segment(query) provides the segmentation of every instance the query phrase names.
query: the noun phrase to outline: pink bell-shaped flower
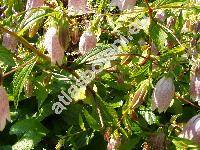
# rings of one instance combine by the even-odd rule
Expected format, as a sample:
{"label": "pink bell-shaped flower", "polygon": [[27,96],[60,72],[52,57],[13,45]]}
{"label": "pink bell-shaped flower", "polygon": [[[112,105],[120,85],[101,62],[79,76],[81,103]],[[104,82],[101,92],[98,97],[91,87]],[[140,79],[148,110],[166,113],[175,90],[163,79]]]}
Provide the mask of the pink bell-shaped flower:
{"label": "pink bell-shaped flower", "polygon": [[3,86],[0,86],[0,131],[3,131],[6,125],[6,120],[10,121],[11,120],[10,117],[9,100],[8,99],[7,93]]}
{"label": "pink bell-shaped flower", "polygon": [[33,8],[38,8],[44,5],[44,0],[27,0],[26,9],[27,10]]}
{"label": "pink bell-shaped flower", "polygon": [[136,0],[112,0],[111,2],[111,6],[118,6],[121,11],[128,9],[133,9],[136,3]]}
{"label": "pink bell-shaped flower", "polygon": [[71,15],[77,14],[80,15],[87,13],[88,9],[87,2],[87,0],[68,0],[68,14]]}
{"label": "pink bell-shaped flower", "polygon": [[190,95],[193,100],[198,102],[198,103],[200,107],[200,62],[198,59],[197,61],[193,66],[191,70],[190,77]]}
{"label": "pink bell-shaped flower", "polygon": [[48,52],[50,56],[52,63],[53,64],[59,63],[57,64],[61,65],[62,63],[62,61],[64,57],[64,51],[59,41],[58,30],[54,27],[50,27],[47,31],[45,35],[44,45]]}
{"label": "pink bell-shaped flower", "polygon": [[91,32],[89,31],[85,31],[80,38],[79,47],[79,52],[83,55],[88,52],[92,50],[92,49],[96,47],[97,40],[95,35]]}
{"label": "pink bell-shaped flower", "polygon": [[159,113],[164,112],[167,110],[170,105],[171,102],[175,93],[175,87],[173,83],[173,80],[169,77],[164,77],[160,79],[157,83],[153,92],[152,99],[152,108],[154,111],[157,107]]}
{"label": "pink bell-shaped flower", "polygon": [[167,146],[167,144],[166,137],[164,133],[160,132],[161,133],[154,133],[150,136],[149,140],[151,144],[153,149],[156,150],[165,150]]}
{"label": "pink bell-shaped flower", "polygon": [[188,139],[193,141],[197,143],[198,144],[200,144],[200,115],[195,115],[197,116],[192,117],[187,123],[182,132],[179,136],[180,137]]}
{"label": "pink bell-shaped flower", "polygon": [[17,46],[17,42],[16,38],[7,33],[6,32],[3,36],[3,40],[2,45],[6,48],[10,50],[14,53],[17,52],[17,48],[16,50]]}
{"label": "pink bell-shaped flower", "polygon": [[159,10],[156,14],[155,16],[159,21],[164,22],[166,18],[165,12],[161,10]]}

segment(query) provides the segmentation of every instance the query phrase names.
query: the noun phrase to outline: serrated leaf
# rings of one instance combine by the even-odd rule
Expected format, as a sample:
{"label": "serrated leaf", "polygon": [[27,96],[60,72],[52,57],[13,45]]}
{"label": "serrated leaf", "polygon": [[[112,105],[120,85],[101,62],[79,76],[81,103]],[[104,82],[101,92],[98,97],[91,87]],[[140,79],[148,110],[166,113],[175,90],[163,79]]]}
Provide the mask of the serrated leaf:
{"label": "serrated leaf", "polygon": [[98,131],[100,129],[100,125],[99,125],[97,120],[95,119],[94,118],[94,117],[90,115],[88,111],[85,109],[83,110],[84,114],[84,115],[89,126],[94,130]]}
{"label": "serrated leaf", "polygon": [[36,84],[36,88],[35,92],[36,98],[38,101],[38,107],[42,107],[41,106],[48,96],[48,92],[46,88],[44,88],[46,87],[42,85],[42,83],[37,82]]}
{"label": "serrated leaf", "polygon": [[45,104],[38,110],[40,111],[33,115],[36,116],[37,120],[40,121],[41,121],[52,114],[54,114],[54,111],[52,109],[52,103],[49,103],[49,102]]}
{"label": "serrated leaf", "polygon": [[40,142],[43,137],[46,136],[46,133],[36,132],[28,131],[30,132],[25,133],[21,139],[16,143],[12,146],[12,150],[29,150],[34,148],[34,144],[35,145],[39,142]]}
{"label": "serrated leaf", "polygon": [[97,99],[99,104],[99,106],[101,113],[102,116],[104,121],[106,121],[107,125],[108,124],[116,125],[117,127],[118,120],[118,116],[116,110],[112,107],[108,106],[110,105],[108,104],[104,101],[103,101],[99,95],[97,95]]}
{"label": "serrated leaf", "polygon": [[167,35],[164,30],[161,29],[161,28],[156,22],[152,21],[149,28],[149,33],[153,43],[155,44],[158,49],[162,49],[164,48],[164,44],[168,36]]}
{"label": "serrated leaf", "polygon": [[1,45],[0,46],[0,65],[4,65],[15,66],[15,62],[13,58],[14,58],[14,54],[12,53],[10,53],[12,52]]}
{"label": "serrated leaf", "polygon": [[109,57],[109,58],[111,57],[103,54],[105,53],[106,55],[106,52],[110,49],[108,48],[112,48],[108,45],[99,45],[91,51],[87,53],[81,57],[76,60],[76,63],[79,64],[85,63],[87,61],[91,61],[95,60],[104,59]]}
{"label": "serrated leaf", "polygon": [[25,82],[32,70],[37,60],[38,59],[34,60],[32,61],[34,62],[32,62],[17,72],[15,73],[13,81],[13,93],[15,100],[15,105],[17,108],[19,98],[23,88]]}
{"label": "serrated leaf", "polygon": [[27,29],[39,20],[40,20],[47,16],[51,15],[53,15],[51,14],[56,12],[52,12],[52,10],[48,8],[40,8],[38,9],[34,9],[29,11],[29,15],[28,16],[26,20],[25,18],[24,22],[23,20],[20,26],[21,30],[18,33],[18,35],[22,35]]}
{"label": "serrated leaf", "polygon": [[9,133],[11,134],[15,134],[19,136],[31,131],[34,132],[48,133],[47,132],[47,130],[38,120],[34,119],[24,119],[26,120],[22,120],[17,122],[13,125],[12,126]]}
{"label": "serrated leaf", "polygon": [[131,77],[133,77],[131,78],[136,77],[142,74],[144,75],[146,71],[146,74],[150,66],[150,64],[148,63],[146,64],[144,65],[146,66],[144,66],[139,69],[133,71]]}
{"label": "serrated leaf", "polygon": [[31,149],[39,142],[40,142],[43,137],[46,136],[46,135],[48,131],[40,122],[34,119],[27,119],[19,121],[12,126],[10,130],[10,134],[15,134],[22,137],[19,141],[12,146],[12,149],[15,150],[27,150]]}
{"label": "serrated leaf", "polygon": [[84,131],[86,130],[83,120],[82,116],[81,115],[80,113],[79,116],[79,124],[80,128]]}
{"label": "serrated leaf", "polygon": [[156,116],[153,112],[149,110],[145,111],[141,110],[143,111],[138,111],[139,114],[141,114],[148,124],[151,125],[158,122]]}
{"label": "serrated leaf", "polygon": [[196,145],[195,144],[195,143],[190,140],[185,139],[177,137],[173,137],[173,140],[172,141],[175,145],[177,150],[189,149],[193,149],[196,150],[200,149],[200,146]]}

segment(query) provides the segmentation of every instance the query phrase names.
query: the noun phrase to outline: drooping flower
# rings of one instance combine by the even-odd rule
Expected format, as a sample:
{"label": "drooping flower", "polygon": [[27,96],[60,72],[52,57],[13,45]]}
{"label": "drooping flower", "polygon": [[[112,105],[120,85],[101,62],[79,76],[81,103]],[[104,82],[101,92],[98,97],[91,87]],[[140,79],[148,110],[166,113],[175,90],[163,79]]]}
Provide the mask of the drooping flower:
{"label": "drooping flower", "polygon": [[47,31],[45,35],[44,45],[48,52],[51,58],[52,64],[54,64],[58,63],[60,66],[62,63],[62,61],[64,57],[64,51],[59,41],[58,31],[57,30],[55,27],[50,27]]}
{"label": "drooping flower", "polygon": [[157,83],[153,92],[152,99],[152,108],[154,111],[157,107],[159,113],[164,112],[167,110],[170,105],[171,102],[175,93],[175,87],[173,83],[173,80],[169,77],[164,77],[160,79]]}
{"label": "drooping flower", "polygon": [[26,9],[27,10],[33,8],[38,8],[44,5],[44,0],[27,0]]}
{"label": "drooping flower", "polygon": [[158,20],[164,22],[166,18],[165,13],[165,12],[161,10],[157,12],[155,16]]}
{"label": "drooping flower", "polygon": [[195,115],[197,116],[192,117],[187,123],[182,132],[179,136],[180,137],[188,139],[193,141],[199,144],[200,144],[200,115]]}
{"label": "drooping flower", "polygon": [[192,66],[190,76],[190,96],[193,100],[198,102],[199,106],[200,104],[200,60],[196,60],[198,61]]}
{"label": "drooping flower", "polygon": [[3,131],[5,127],[6,123],[6,120],[10,121],[10,113],[9,115],[10,111],[9,106],[9,102],[8,98],[7,93],[3,86],[0,86],[0,131]]}
{"label": "drooping flower", "polygon": [[174,17],[171,16],[167,18],[167,27],[169,27],[169,28],[173,26],[176,22],[176,19],[175,21]]}
{"label": "drooping flower", "polygon": [[87,2],[87,0],[68,0],[68,14],[71,15],[77,14],[80,15],[87,13],[88,9]]}
{"label": "drooping flower", "polygon": [[11,35],[7,33],[6,32],[3,36],[3,40],[2,45],[6,48],[10,50],[14,53],[17,52],[17,48],[16,50],[17,46],[17,42],[16,38]]}
{"label": "drooping flower", "polygon": [[164,137],[166,137],[164,133],[160,132],[162,133],[154,133],[150,136],[149,140],[154,150],[165,150],[167,146],[166,138]]}
{"label": "drooping flower", "polygon": [[153,43],[151,43],[151,50],[152,54],[156,56],[160,54],[160,53],[157,48],[155,44]]}
{"label": "drooping flower", "polygon": [[96,47],[97,40],[95,35],[91,32],[89,31],[85,31],[80,38],[79,47],[79,52],[83,55],[88,52],[92,50],[92,49]]}
{"label": "drooping flower", "polygon": [[128,9],[131,9],[131,11],[134,7],[136,3],[136,0],[112,0],[111,2],[111,6],[118,6],[121,11]]}

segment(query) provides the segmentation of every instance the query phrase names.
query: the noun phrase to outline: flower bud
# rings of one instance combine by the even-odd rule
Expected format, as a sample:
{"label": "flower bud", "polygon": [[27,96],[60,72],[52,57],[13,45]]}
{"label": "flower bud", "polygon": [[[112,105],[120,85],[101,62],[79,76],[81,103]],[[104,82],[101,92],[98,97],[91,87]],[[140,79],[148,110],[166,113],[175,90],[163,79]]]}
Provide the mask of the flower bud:
{"label": "flower bud", "polygon": [[12,51],[10,52],[16,53],[17,51],[16,47],[17,49],[17,40],[15,39],[16,38],[11,35],[7,33],[6,32],[3,36],[3,40],[2,45],[6,48],[10,50]]}
{"label": "flower bud", "polygon": [[179,136],[179,137],[191,140],[197,143],[198,144],[200,144],[200,115],[195,115],[197,116],[192,117],[187,123],[182,132]]}
{"label": "flower bud", "polygon": [[70,42],[69,26],[68,22],[63,18],[59,23],[58,34],[59,32],[58,36],[59,34],[59,41],[61,45],[61,47],[65,50],[67,50]]}
{"label": "flower bud", "polygon": [[164,22],[166,18],[165,13],[165,12],[161,10],[157,12],[155,16],[158,20]]}
{"label": "flower bud", "polygon": [[198,102],[199,106],[200,104],[200,60],[196,60],[198,61],[192,66],[190,76],[190,96],[193,100]]}
{"label": "flower bud", "polygon": [[71,36],[72,42],[75,46],[77,44],[80,38],[80,34],[79,29],[80,28],[76,27],[72,29]]}
{"label": "flower bud", "polygon": [[111,2],[111,6],[118,6],[121,11],[128,9],[131,9],[131,11],[134,7],[136,3],[136,0],[112,0]]}
{"label": "flower bud", "polygon": [[57,64],[61,65],[62,63],[62,61],[64,57],[64,51],[59,41],[59,38],[57,29],[54,27],[50,27],[47,31],[45,35],[44,45],[48,52],[50,56],[52,63],[53,64],[59,63]]}
{"label": "flower bud", "polygon": [[0,86],[0,131],[3,131],[5,127],[6,123],[6,120],[10,121],[10,113],[9,115],[10,111],[9,106],[9,102],[8,98],[7,93],[3,86]]}
{"label": "flower bud", "polygon": [[79,52],[83,55],[88,52],[92,50],[92,49],[96,47],[96,43],[97,43],[96,37],[92,32],[86,31],[85,31],[80,38],[79,47]]}
{"label": "flower bud", "polygon": [[131,93],[130,99],[131,97],[131,101],[132,109],[133,109],[137,107],[144,102],[147,92],[148,92],[149,80],[146,80],[142,81],[140,86],[134,94],[133,96]]}
{"label": "flower bud", "polygon": [[171,16],[167,18],[167,27],[169,28],[173,26],[176,22],[176,20]]}
{"label": "flower bud", "polygon": [[169,77],[164,77],[160,79],[157,83],[153,92],[152,99],[152,108],[154,111],[157,107],[158,108],[158,112],[160,113],[164,111],[165,112],[169,106],[172,100],[175,93],[175,87],[173,83],[173,80]]}
{"label": "flower bud", "polygon": [[87,4],[87,0],[68,0],[68,9],[69,15],[73,15],[76,14],[81,15],[87,13],[88,10],[87,6],[88,8]]}
{"label": "flower bud", "polygon": [[167,48],[172,49],[174,46],[174,44],[172,40],[169,40],[167,39],[164,44]]}
{"label": "flower bud", "polygon": [[157,48],[155,44],[153,43],[151,43],[151,46],[150,46],[152,54],[156,56],[158,56],[160,53]]}

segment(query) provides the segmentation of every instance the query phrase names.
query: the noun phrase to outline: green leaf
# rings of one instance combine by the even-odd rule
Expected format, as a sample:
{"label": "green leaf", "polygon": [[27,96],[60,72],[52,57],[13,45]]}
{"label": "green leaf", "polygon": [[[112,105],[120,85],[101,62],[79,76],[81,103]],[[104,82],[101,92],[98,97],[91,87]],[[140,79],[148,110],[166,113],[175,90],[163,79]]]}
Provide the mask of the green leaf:
{"label": "green leaf", "polygon": [[48,96],[48,91],[45,87],[44,84],[43,86],[41,82],[36,82],[35,85],[36,83],[36,88],[35,92],[36,98],[38,101],[38,107],[42,107],[41,106]]}
{"label": "green leaf", "polygon": [[12,146],[12,150],[29,150],[34,148],[34,144],[35,145],[39,142],[40,142],[43,137],[47,135],[45,134],[40,133],[36,132],[38,133],[34,132],[28,132],[26,133],[25,133],[21,139],[16,143]]}
{"label": "green leaf", "polygon": [[35,119],[25,119],[17,122],[13,125],[12,126],[9,133],[11,134],[22,135],[30,131],[35,132],[47,133],[47,129],[38,121]]}
{"label": "green leaf", "polygon": [[[107,124],[108,125],[110,125],[117,126],[118,120],[118,116],[116,110],[114,108],[104,101],[103,100],[97,93],[96,96],[96,103],[98,103],[99,107],[103,120],[103,122]],[[97,109],[96,106],[92,108],[96,110]],[[97,114],[95,115],[100,115],[98,114]]]}
{"label": "green leaf", "polygon": [[14,54],[12,53],[10,53],[12,52],[1,45],[0,46],[0,65],[4,65],[15,66],[15,62],[13,58],[14,58]]}
{"label": "green leaf", "polygon": [[105,53],[106,53],[106,52],[110,46],[108,45],[102,45],[104,44],[100,45],[95,48],[91,51],[87,53],[81,57],[76,60],[76,63],[79,64],[85,63],[86,61],[91,60],[89,61],[95,60],[102,59],[100,58],[105,58],[106,56],[101,57],[103,56],[100,54]]}
{"label": "green leaf", "polygon": [[100,127],[100,125],[99,125],[97,120],[95,120],[93,116],[92,117],[86,109],[83,110],[84,114],[84,115],[88,124],[93,130],[97,130],[98,131]]}
{"label": "green leaf", "polygon": [[80,127],[84,132],[86,129],[84,125],[83,119],[80,113],[79,115],[79,123]]}
{"label": "green leaf", "polygon": [[15,100],[15,105],[17,108],[19,98],[23,88],[24,84],[26,80],[30,74],[37,60],[37,59],[35,60],[23,68],[17,72],[15,73],[13,81],[13,93]]}
{"label": "green leaf", "polygon": [[150,63],[146,63],[144,67],[143,65],[140,69],[137,69],[131,72],[132,75],[130,76],[133,78],[138,76],[142,74],[145,75],[147,73],[150,66]]}
{"label": "green leaf", "polygon": [[48,130],[38,121],[34,119],[27,119],[19,121],[12,126],[10,132],[10,134],[15,134],[22,137],[19,141],[12,146],[12,149],[15,150],[26,150],[31,149],[39,142],[40,142],[43,137],[45,137],[48,132]]}
{"label": "green leaf", "polygon": [[136,144],[138,144],[141,139],[141,138],[137,136],[137,137],[130,138],[125,141],[125,142],[121,144],[119,149],[122,150],[133,150],[135,148]]}
{"label": "green leaf", "polygon": [[168,36],[167,35],[164,30],[162,30],[158,24],[156,22],[152,21],[149,28],[149,33],[153,43],[155,44],[158,49],[162,49],[164,48],[164,44]]}
{"label": "green leaf", "polygon": [[25,31],[29,29],[33,24],[47,16],[49,16],[57,12],[55,12],[48,8],[38,8],[40,9],[36,8],[38,9],[33,9],[26,13],[29,13],[28,18],[23,21],[22,22],[20,25],[21,30],[19,31],[18,35],[22,35]]}
{"label": "green leaf", "polygon": [[185,139],[177,137],[173,137],[172,141],[175,145],[177,150],[182,150],[187,148],[188,149],[192,149],[196,150],[200,149],[200,146],[199,145],[195,145],[194,142],[193,142],[190,140]]}
{"label": "green leaf", "polygon": [[53,104],[49,102],[45,103],[39,110],[40,111],[33,115],[36,116],[37,120],[40,121],[41,121],[52,114],[54,114],[54,110],[53,112],[52,107]]}
{"label": "green leaf", "polygon": [[141,110],[143,111],[138,111],[139,114],[141,114],[148,124],[151,125],[155,123],[158,123],[156,115],[150,110]]}

